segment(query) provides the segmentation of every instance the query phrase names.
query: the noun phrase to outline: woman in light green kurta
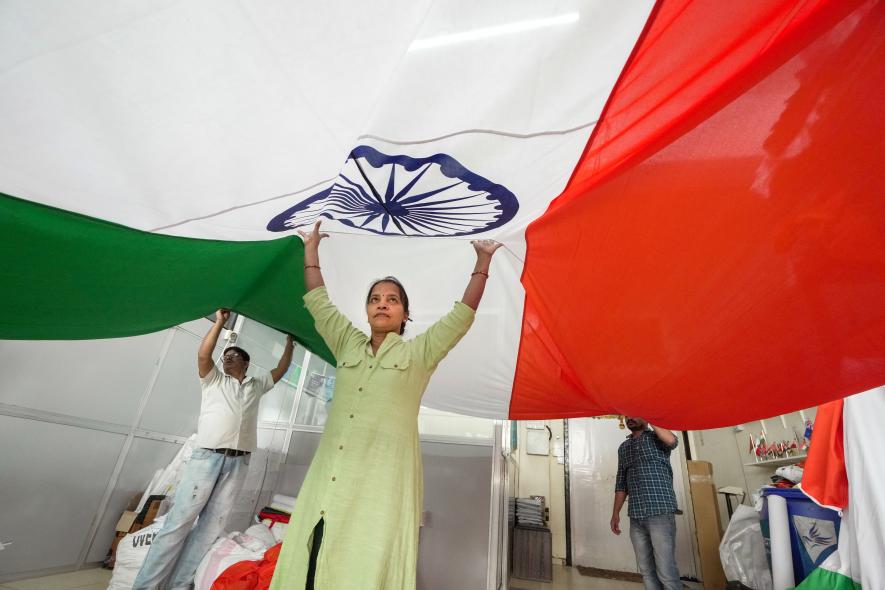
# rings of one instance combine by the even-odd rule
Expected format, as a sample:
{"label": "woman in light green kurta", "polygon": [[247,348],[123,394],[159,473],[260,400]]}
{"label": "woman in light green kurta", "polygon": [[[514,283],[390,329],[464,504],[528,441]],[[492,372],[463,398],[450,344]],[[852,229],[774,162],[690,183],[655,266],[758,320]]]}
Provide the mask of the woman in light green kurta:
{"label": "woman in light green kurta", "polygon": [[[337,359],[336,383],[328,419],[317,451],[298,496],[271,585],[271,590],[396,590],[415,589],[419,522],[423,504],[423,475],[417,423],[420,400],[437,365],[469,329],[482,296],[492,255],[501,244],[486,239],[472,242],[477,254],[476,265],[461,302],[455,303],[453,310],[416,338],[406,341],[401,336],[408,317],[408,298],[399,282],[385,278],[373,285],[365,303],[372,335],[357,330],[329,300],[319,267],[318,247],[322,237],[318,222],[311,233],[302,233],[305,243],[306,306],[315,319],[317,329]],[[307,580],[312,547],[315,561],[314,581]],[[314,537],[322,538],[314,548]]]}

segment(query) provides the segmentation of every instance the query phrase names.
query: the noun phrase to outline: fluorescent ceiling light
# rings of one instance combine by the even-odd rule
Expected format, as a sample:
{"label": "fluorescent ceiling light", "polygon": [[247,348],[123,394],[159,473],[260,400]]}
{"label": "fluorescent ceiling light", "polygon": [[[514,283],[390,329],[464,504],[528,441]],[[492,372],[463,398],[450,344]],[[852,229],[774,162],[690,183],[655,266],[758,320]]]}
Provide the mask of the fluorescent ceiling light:
{"label": "fluorescent ceiling light", "polygon": [[547,18],[528,20],[482,28],[456,33],[414,40],[407,50],[411,51],[438,47],[483,39],[498,36],[523,32],[541,28],[573,23],[579,21],[579,12],[573,12]]}

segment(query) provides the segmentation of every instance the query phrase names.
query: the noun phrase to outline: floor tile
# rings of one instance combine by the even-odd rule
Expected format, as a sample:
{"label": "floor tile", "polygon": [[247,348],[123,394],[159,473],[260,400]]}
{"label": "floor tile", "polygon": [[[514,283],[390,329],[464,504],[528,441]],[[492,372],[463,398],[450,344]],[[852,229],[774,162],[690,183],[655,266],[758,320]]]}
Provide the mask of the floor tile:
{"label": "floor tile", "polygon": [[515,578],[510,578],[509,590],[639,590],[643,587],[642,583],[637,583],[584,576],[580,574],[576,568],[565,566],[553,565],[553,581],[549,583],[532,581]]}
{"label": "floor tile", "polygon": [[112,575],[111,571],[98,568],[91,568],[78,571],[11,582],[8,582],[1,588],[11,590],[99,590],[107,587]]}

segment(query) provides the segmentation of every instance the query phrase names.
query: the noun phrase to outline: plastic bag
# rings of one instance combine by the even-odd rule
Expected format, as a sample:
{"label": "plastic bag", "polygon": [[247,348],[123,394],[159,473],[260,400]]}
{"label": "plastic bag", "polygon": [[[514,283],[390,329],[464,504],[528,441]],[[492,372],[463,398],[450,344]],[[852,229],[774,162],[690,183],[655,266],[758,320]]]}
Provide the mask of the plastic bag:
{"label": "plastic bag", "polygon": [[771,574],[766,556],[759,515],[753,508],[745,505],[739,505],[733,515],[719,547],[720,557],[727,581],[737,581],[754,590],[772,590],[773,586]]}

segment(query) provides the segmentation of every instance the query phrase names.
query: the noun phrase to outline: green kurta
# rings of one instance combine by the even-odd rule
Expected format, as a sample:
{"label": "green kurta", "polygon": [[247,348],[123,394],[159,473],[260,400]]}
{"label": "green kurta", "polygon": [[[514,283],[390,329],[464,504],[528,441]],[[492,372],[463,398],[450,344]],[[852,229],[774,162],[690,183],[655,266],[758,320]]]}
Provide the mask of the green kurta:
{"label": "green kurta", "polygon": [[423,472],[417,425],[420,402],[434,369],[472,325],[475,311],[458,301],[453,310],[416,338],[405,342],[398,334],[389,333],[375,356],[372,352],[369,337],[354,327],[329,300],[325,286],[308,292],[303,298],[319,332],[337,359],[336,383],[328,417],[320,444],[301,488],[273,578],[270,590],[301,590],[305,589],[311,537],[315,525],[324,518],[324,534],[317,561],[316,582],[317,590],[398,590],[415,588],[419,524],[423,503]]}

